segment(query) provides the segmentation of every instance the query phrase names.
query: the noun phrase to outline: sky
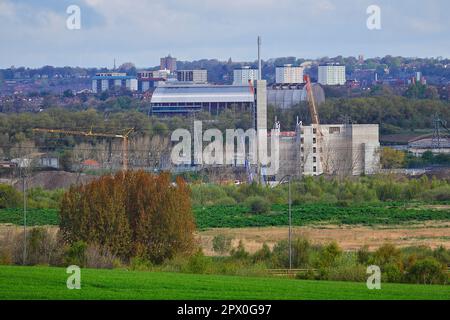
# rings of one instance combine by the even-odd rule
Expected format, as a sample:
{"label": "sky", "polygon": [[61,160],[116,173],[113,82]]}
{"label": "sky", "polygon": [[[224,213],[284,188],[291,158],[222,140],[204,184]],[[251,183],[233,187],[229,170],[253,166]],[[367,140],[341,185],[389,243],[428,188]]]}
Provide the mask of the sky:
{"label": "sky", "polygon": [[[240,61],[256,61],[256,39],[259,34],[262,38],[262,59],[292,56],[311,59],[327,56],[357,56],[362,53],[365,57],[396,55],[412,57],[450,57],[450,18],[450,1],[444,0],[220,0],[0,0],[0,68],[13,66],[38,67],[46,65],[92,67],[112,67],[115,58],[118,65],[125,62],[132,62],[138,67],[158,66],[160,57],[170,54],[180,60],[214,59]],[[66,11],[70,5],[77,5],[80,9],[81,28],[77,30],[68,30],[66,22],[70,15]],[[377,5],[380,9],[381,29],[369,30],[366,22],[369,17],[367,7]]]}

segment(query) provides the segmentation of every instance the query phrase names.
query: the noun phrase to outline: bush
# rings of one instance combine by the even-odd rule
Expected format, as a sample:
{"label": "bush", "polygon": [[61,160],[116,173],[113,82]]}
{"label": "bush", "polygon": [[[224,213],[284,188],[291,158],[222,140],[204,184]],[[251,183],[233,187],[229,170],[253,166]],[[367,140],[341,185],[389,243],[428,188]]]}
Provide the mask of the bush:
{"label": "bush", "polygon": [[293,266],[297,268],[306,267],[309,265],[310,259],[310,253],[311,245],[308,239],[306,238],[301,237],[296,239],[295,239],[292,244],[292,260]]}
{"label": "bush", "polygon": [[328,274],[327,280],[334,281],[345,281],[360,282],[364,282],[367,280],[366,267],[361,265],[340,265],[329,269]]}
{"label": "bush", "polygon": [[399,265],[395,263],[388,263],[383,266],[382,271],[382,281],[395,283],[399,283],[403,281],[403,273]]}
{"label": "bush", "polygon": [[86,260],[86,267],[90,268],[105,269],[112,269],[120,263],[117,257],[109,252],[107,250],[95,245],[89,245],[86,250],[85,254]]}
{"label": "bush", "polygon": [[24,260],[24,245],[25,237],[23,232],[16,236],[14,252],[14,261],[16,264],[37,265],[48,265],[52,264],[53,260],[57,260],[58,248],[58,244],[54,236],[44,228],[39,227],[37,228],[33,228],[27,232],[26,243],[26,250],[25,263]]}
{"label": "bush", "polygon": [[231,206],[236,205],[236,201],[231,197],[223,197],[219,199],[215,202],[215,205],[220,206]]}
{"label": "bush", "polygon": [[65,264],[68,266],[71,265],[75,265],[81,267],[82,267],[86,266],[87,262],[86,252],[88,245],[83,241],[77,241],[67,248],[64,257]]}
{"label": "bush", "polygon": [[272,258],[272,253],[269,247],[266,243],[264,243],[261,249],[260,249],[254,253],[253,258],[254,263],[257,262],[269,262]]}
{"label": "bush", "polygon": [[247,199],[246,204],[250,209],[252,213],[259,214],[269,213],[271,209],[271,203],[266,199],[262,197],[258,196],[252,196]]}
{"label": "bush", "polygon": [[230,253],[231,257],[235,259],[242,260],[246,259],[249,257],[249,253],[246,251],[242,240],[240,240],[237,248],[232,249]]}
{"label": "bush", "polygon": [[185,271],[189,273],[199,274],[203,274],[207,273],[208,269],[210,268],[211,262],[210,258],[204,256],[203,252],[200,249],[199,251],[190,257],[189,258]]}
{"label": "bush", "polygon": [[427,201],[433,200],[438,201],[450,201],[450,186],[448,185],[444,185],[446,186],[441,186],[430,190],[424,193],[423,194],[423,199]]}
{"label": "bush", "polygon": [[448,281],[448,277],[445,266],[440,263],[435,259],[430,257],[425,259],[419,260],[411,267],[408,270],[408,278],[410,282],[421,284],[446,284]]}
{"label": "bush", "polygon": [[382,268],[384,266],[390,264],[401,264],[401,251],[391,244],[384,244],[375,251],[373,255],[373,264],[378,265]]}
{"label": "bush", "polygon": [[218,253],[223,254],[227,253],[230,251],[231,247],[232,238],[228,236],[223,234],[219,234],[213,238],[212,244],[213,246],[213,250]]}
{"label": "bush", "polygon": [[368,246],[364,245],[366,246],[361,247],[357,252],[357,262],[362,265],[368,265],[371,255],[369,251]]}
{"label": "bush", "polygon": [[132,257],[134,258],[130,259],[130,267],[132,270],[141,271],[148,271],[152,269],[152,263],[147,259],[140,257]]}
{"label": "bush", "polygon": [[0,209],[9,208],[15,208],[20,206],[22,200],[21,193],[19,192],[11,186],[9,185],[0,184]]}
{"label": "bush", "polygon": [[339,246],[335,241],[334,241],[323,247],[320,251],[318,259],[318,266],[321,268],[329,268],[335,265],[336,261],[342,254],[342,250]]}
{"label": "bush", "polygon": [[0,265],[9,265],[13,263],[14,249],[14,238],[11,230],[7,230],[5,234],[4,233],[3,238],[0,238]]}

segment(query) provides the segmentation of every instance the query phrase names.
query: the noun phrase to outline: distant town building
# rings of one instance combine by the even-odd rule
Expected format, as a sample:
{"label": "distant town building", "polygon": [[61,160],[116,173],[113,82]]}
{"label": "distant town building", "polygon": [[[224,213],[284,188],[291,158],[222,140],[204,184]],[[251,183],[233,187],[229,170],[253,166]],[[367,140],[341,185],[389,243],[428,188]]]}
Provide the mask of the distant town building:
{"label": "distant town building", "polygon": [[176,71],[177,79],[180,82],[204,83],[207,83],[207,70],[180,70]]}
{"label": "distant town building", "polygon": [[168,79],[169,76],[171,72],[167,69],[162,69],[160,70],[147,71],[147,70],[137,72],[137,77],[140,78],[149,78]]}
{"label": "distant town building", "polygon": [[323,85],[331,85],[329,86],[338,85],[345,85],[346,81],[346,71],[345,66],[336,64],[329,64],[327,65],[320,65],[318,69],[318,82]]}
{"label": "distant town building", "polygon": [[303,67],[293,66],[290,64],[285,64],[284,66],[276,67],[276,83],[279,84],[290,84],[303,83]]}
{"label": "distant town building", "polygon": [[129,76],[125,73],[109,72],[111,73],[97,73],[92,79],[92,90],[94,93],[98,93],[106,91],[113,91],[119,89],[127,89],[131,91],[137,91],[138,87],[138,82],[136,78],[137,77]]}
{"label": "distant town building", "polygon": [[171,57],[170,53],[167,57],[164,57],[160,59],[160,69],[163,70],[165,69],[170,70],[171,73],[175,72],[177,69],[177,64],[176,66],[177,60],[178,59]]}
{"label": "distant town building", "polygon": [[164,84],[167,78],[160,77],[158,76],[163,75],[165,74],[160,74],[159,71],[138,71],[137,73],[138,89],[136,89],[140,92],[146,92],[150,90],[154,90],[157,86]]}
{"label": "distant town building", "polygon": [[239,69],[235,69],[233,72],[233,85],[247,85],[249,81],[249,80],[253,81],[258,79],[258,75],[259,73],[258,69],[252,69],[248,66]]}

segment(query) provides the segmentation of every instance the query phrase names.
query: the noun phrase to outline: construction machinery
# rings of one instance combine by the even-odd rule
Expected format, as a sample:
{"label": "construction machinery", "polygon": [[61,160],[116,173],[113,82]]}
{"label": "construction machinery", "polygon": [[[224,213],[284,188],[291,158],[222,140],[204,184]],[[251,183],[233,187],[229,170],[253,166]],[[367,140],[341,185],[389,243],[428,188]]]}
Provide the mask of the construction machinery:
{"label": "construction machinery", "polygon": [[307,93],[307,97],[311,118],[311,122],[313,130],[313,139],[315,139],[316,147],[316,153],[318,153],[318,157],[315,158],[320,160],[316,167],[317,167],[317,174],[320,174],[322,172],[323,158],[323,134],[321,130],[319,117],[316,105],[313,91],[309,75],[304,75],[304,80],[305,86]]}
{"label": "construction machinery", "polygon": [[53,133],[58,133],[62,134],[79,136],[90,137],[96,137],[118,139],[122,139],[122,147],[123,151],[122,158],[123,156],[122,166],[124,171],[128,170],[128,140],[129,136],[134,130],[134,128],[125,130],[127,131],[123,134],[101,133],[92,132],[92,128],[88,131],[79,131],[58,129],[38,128],[33,129],[34,132]]}

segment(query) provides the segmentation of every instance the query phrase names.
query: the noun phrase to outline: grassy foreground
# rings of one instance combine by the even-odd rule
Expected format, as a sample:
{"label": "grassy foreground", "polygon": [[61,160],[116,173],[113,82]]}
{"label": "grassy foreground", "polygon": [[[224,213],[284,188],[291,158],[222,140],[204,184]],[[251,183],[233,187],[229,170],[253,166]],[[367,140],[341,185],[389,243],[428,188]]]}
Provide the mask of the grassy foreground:
{"label": "grassy foreground", "polygon": [[161,299],[208,299],[212,300],[243,299],[266,299],[270,300],[287,299],[295,300],[318,299],[440,299],[450,300],[450,286],[436,286],[393,284],[382,284],[382,290],[367,290],[365,283],[336,282],[318,281],[304,281],[289,279],[225,276],[130,271],[122,270],[104,270],[82,269],[81,274],[81,290],[69,290],[66,286],[67,275],[64,268],[34,267],[0,266],[0,300],[21,299]]}

